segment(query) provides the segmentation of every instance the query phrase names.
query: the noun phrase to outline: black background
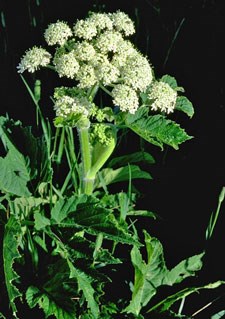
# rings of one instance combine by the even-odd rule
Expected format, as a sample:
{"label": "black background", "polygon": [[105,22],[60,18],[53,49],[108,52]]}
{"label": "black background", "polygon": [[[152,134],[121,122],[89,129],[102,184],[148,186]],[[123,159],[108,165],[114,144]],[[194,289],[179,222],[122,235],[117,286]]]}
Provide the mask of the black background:
{"label": "black background", "polygon": [[[194,138],[181,145],[179,150],[167,148],[163,151],[153,146],[145,145],[147,151],[154,155],[156,162],[149,170],[154,179],[149,183],[144,182],[138,186],[146,195],[139,204],[143,208],[155,211],[163,218],[157,222],[150,220],[144,221],[141,226],[160,239],[164,246],[167,263],[170,268],[182,259],[200,252],[206,248],[205,231],[212,211],[216,209],[219,194],[225,183],[225,111],[224,98],[225,20],[224,1],[202,0],[167,1],[153,0],[120,1],[24,0],[0,0],[1,19],[0,26],[0,111],[2,116],[7,112],[12,118],[21,120],[25,125],[32,125],[35,120],[34,108],[25,88],[16,70],[19,61],[25,50],[35,45],[44,45],[43,31],[49,24],[59,19],[73,24],[78,18],[84,18],[89,10],[100,8],[111,12],[119,9],[129,14],[136,24],[137,32],[134,40],[139,49],[148,56],[158,77],[167,74],[175,77],[179,85],[185,87],[185,94],[193,103],[196,112],[192,119],[177,113],[174,118]],[[212,239],[207,246],[207,253],[204,268],[199,278],[200,284],[219,279],[225,279],[225,230],[225,205],[222,205],[221,213]],[[37,76],[43,80],[43,99],[44,113],[50,117],[54,116],[50,106],[49,96],[56,80],[49,73],[40,72]],[[32,82],[33,77],[26,73],[26,79]],[[179,29],[176,39],[173,44],[174,36]],[[130,146],[128,138],[127,145],[128,150]]]}

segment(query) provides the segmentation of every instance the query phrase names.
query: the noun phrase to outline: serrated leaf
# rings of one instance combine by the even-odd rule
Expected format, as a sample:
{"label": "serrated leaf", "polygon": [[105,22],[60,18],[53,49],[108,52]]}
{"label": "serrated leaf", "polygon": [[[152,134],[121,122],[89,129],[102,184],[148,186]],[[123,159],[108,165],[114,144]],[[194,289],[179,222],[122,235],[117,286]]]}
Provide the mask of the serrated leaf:
{"label": "serrated leaf", "polygon": [[20,121],[14,121],[4,117],[0,117],[0,136],[6,149],[16,152],[23,155],[26,160],[27,167],[29,170],[30,181],[35,179],[37,183],[44,182],[48,182],[52,175],[51,161],[48,155],[46,142],[43,137],[38,138],[34,137],[31,131],[31,127],[23,127]]}
{"label": "serrated leaf", "polygon": [[14,150],[10,150],[7,154],[5,158],[0,157],[0,190],[5,193],[13,194],[19,196],[30,196],[30,192],[27,187],[27,182],[30,180],[29,171],[24,158],[21,154]]}
{"label": "serrated leaf", "polygon": [[20,276],[15,272],[14,265],[17,259],[21,258],[21,256],[18,249],[19,247],[22,234],[21,227],[16,219],[12,215],[5,226],[4,236],[3,243],[3,257],[4,273],[6,286],[10,305],[12,309],[14,317],[17,318],[17,309],[15,301],[18,298],[22,296],[19,290],[15,285]]}
{"label": "serrated leaf", "polygon": [[131,257],[132,263],[134,267],[135,272],[134,285],[131,302],[125,310],[126,312],[131,313],[138,315],[143,307],[147,305],[152,298],[157,292],[157,288],[163,285],[172,285],[180,282],[185,278],[189,276],[193,276],[197,270],[198,272],[202,265],[201,259],[204,254],[201,254],[191,257],[180,263],[170,271],[167,268],[164,259],[163,248],[160,242],[156,238],[152,238],[146,231],[144,231],[145,237],[145,241],[147,257],[147,261],[145,262],[142,257],[140,250],[136,247],[133,248],[131,252]]}
{"label": "serrated leaf", "polygon": [[82,194],[78,196],[76,195],[75,195],[69,198],[67,198],[59,199],[54,206],[51,211],[51,217],[56,223],[60,223],[68,216],[70,212],[75,212],[78,204],[85,203],[87,200],[87,196]]}
{"label": "serrated leaf", "polygon": [[45,318],[47,318],[51,316],[53,316],[57,319],[74,319],[74,314],[72,311],[71,313],[63,309],[61,305],[56,303],[53,299],[51,299],[50,295],[42,292],[38,288],[34,286],[30,286],[27,290],[26,295],[26,300],[30,308],[32,308],[36,306],[37,305],[42,309],[45,314]]}
{"label": "serrated leaf", "polygon": [[144,152],[137,152],[123,156],[121,156],[114,158],[108,163],[107,167],[122,166],[127,165],[127,163],[131,164],[133,163],[144,162],[148,164],[152,164],[156,162],[150,153],[142,151]]}
{"label": "serrated leaf", "polygon": [[[128,165],[130,166],[121,167],[116,169],[108,168],[102,169],[100,173],[101,173],[101,179],[105,180],[104,181],[104,184],[107,185],[119,182],[127,181],[131,178],[132,179],[152,179],[151,175],[148,172],[141,170],[139,166],[135,165]],[[101,181],[97,176],[95,184],[95,188],[99,188],[104,186]]]}
{"label": "serrated leaf", "polygon": [[176,105],[175,108],[176,109],[185,113],[191,118],[194,114],[194,109],[192,103],[184,96],[178,96],[176,101]]}
{"label": "serrated leaf", "polygon": [[165,116],[159,114],[151,116],[148,115],[148,109],[145,107],[140,107],[134,115],[128,113],[125,119],[126,125],[137,134],[149,142],[163,149],[164,144],[166,144],[174,148],[174,149],[178,149],[180,144],[192,138],[192,137],[187,134],[184,129],[183,129],[175,122],[171,120],[165,118]]}
{"label": "serrated leaf", "polygon": [[72,263],[68,261],[68,264],[70,268],[70,278],[76,278],[76,279],[78,283],[79,291],[80,289],[83,293],[87,302],[88,306],[91,310],[92,314],[95,319],[98,319],[100,310],[99,311],[99,307],[94,297],[95,291],[93,287],[92,286],[92,279],[88,277],[85,273],[74,267]]}
{"label": "serrated leaf", "polygon": [[131,235],[128,231],[126,227],[118,222],[113,214],[110,210],[100,206],[87,206],[87,208],[79,208],[79,211],[73,215],[73,218],[69,217],[70,218],[64,220],[61,224],[61,226],[66,227],[73,227],[84,230],[88,233],[93,235],[97,235],[101,232],[105,238],[113,240],[119,242],[130,244],[137,244],[137,241],[134,240]]}
{"label": "serrated leaf", "polygon": [[79,231],[84,231],[87,233],[94,235],[98,235],[100,232],[103,233],[106,238],[120,242],[131,244],[137,243],[132,237],[128,231],[127,226],[119,223],[114,215],[111,210],[106,208],[102,206],[100,201],[95,197],[91,195],[90,196],[82,194],[83,195],[75,195],[68,199],[63,200],[59,200],[58,205],[55,205],[51,212],[51,222],[53,225],[56,224],[60,227],[69,228],[73,228]]}

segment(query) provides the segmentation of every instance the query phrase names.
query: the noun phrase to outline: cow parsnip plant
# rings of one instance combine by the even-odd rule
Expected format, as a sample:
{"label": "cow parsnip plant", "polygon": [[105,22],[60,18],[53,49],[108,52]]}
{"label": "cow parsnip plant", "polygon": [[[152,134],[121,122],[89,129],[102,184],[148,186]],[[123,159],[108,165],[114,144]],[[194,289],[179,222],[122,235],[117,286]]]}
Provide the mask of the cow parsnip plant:
{"label": "cow parsnip plant", "polygon": [[[49,25],[43,34],[49,48],[36,46],[26,51],[18,66],[18,72],[38,73],[41,68],[48,68],[57,73],[60,84],[66,79],[70,86],[59,86],[53,91],[52,104],[56,115],[53,123],[43,117],[39,103],[41,82],[36,79],[34,91],[21,76],[36,106],[43,134],[35,137],[31,127],[23,127],[22,122],[0,116],[0,136],[6,152],[0,159],[1,224],[4,234],[2,239],[1,288],[0,318],[24,318],[25,314],[40,313],[39,318],[75,319],[122,318],[153,318],[162,313],[166,314],[172,312],[174,303],[201,288],[188,288],[155,304],[151,302],[160,286],[177,284],[187,277],[192,276],[201,269],[204,252],[188,258],[170,270],[166,267],[161,242],[149,234],[147,229],[142,231],[135,227],[135,221],[138,216],[157,218],[151,211],[135,206],[138,195],[131,183],[136,179],[151,179],[151,175],[140,167],[142,161],[151,164],[155,162],[151,154],[142,150],[131,154],[127,150],[120,150],[121,156],[112,158],[112,154],[119,146],[121,139],[131,131],[146,141],[162,149],[166,144],[178,150],[180,144],[191,138],[179,124],[169,118],[171,113],[179,111],[192,118],[194,111],[192,104],[183,94],[185,90],[178,86],[175,78],[167,75],[157,79],[148,58],[139,51],[129,39],[135,32],[134,23],[125,12],[118,11],[113,13],[89,13],[88,17],[77,21],[72,28],[65,21],[57,21]],[[108,294],[106,290],[114,285],[115,272],[118,272],[117,285],[131,285],[130,294],[124,299]],[[129,278],[119,277],[119,269],[128,264],[134,267],[134,283],[126,283]],[[118,257],[117,250],[122,244],[124,251],[130,250],[131,260]],[[111,191],[111,184],[117,183],[117,193]],[[126,190],[120,189],[120,182],[126,183]],[[216,283],[203,288],[212,288],[221,283]],[[140,239],[144,234],[144,243]]]}

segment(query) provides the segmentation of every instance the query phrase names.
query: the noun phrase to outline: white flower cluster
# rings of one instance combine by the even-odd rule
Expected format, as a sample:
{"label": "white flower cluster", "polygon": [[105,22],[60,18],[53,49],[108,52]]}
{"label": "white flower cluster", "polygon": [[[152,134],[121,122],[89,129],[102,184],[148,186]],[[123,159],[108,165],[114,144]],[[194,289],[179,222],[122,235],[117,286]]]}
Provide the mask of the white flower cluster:
{"label": "white flower cluster", "polygon": [[154,111],[157,111],[164,112],[168,114],[174,111],[174,110],[176,103],[177,96],[177,92],[171,88],[169,84],[161,81],[156,81],[154,82],[153,82],[150,89],[150,93],[148,95],[149,99],[154,101],[153,102],[150,108]]}
{"label": "white flower cluster", "polygon": [[76,58],[74,51],[71,51],[71,52],[60,55],[59,56],[55,56],[53,62],[55,66],[55,68],[59,75],[59,77],[61,77],[65,76],[69,78],[73,79],[77,73],[80,67],[80,66]]}
{"label": "white flower cluster", "polygon": [[72,31],[69,26],[65,22],[61,21],[57,21],[56,23],[53,23],[48,26],[44,33],[44,37],[48,45],[52,46],[53,45],[57,45],[57,44],[61,46],[65,44],[65,43],[68,39],[70,37],[73,35]]}
{"label": "white flower cluster", "polygon": [[[58,21],[49,25],[43,34],[48,45],[57,45],[53,59],[53,64],[59,77],[66,77],[74,80],[78,82],[78,88],[86,90],[90,89],[97,84],[101,87],[109,86],[108,92],[112,95],[113,99],[113,104],[120,107],[121,111],[133,113],[137,110],[139,103],[138,96],[141,91],[145,91],[152,81],[153,76],[151,66],[149,62],[133,45],[126,37],[132,35],[135,31],[133,22],[126,13],[119,11],[113,13],[92,13],[85,19],[79,20],[73,25],[73,30],[64,22]],[[32,73],[41,66],[46,65],[50,62],[50,54],[42,48],[34,49],[44,53],[36,61],[31,53],[27,54],[26,59],[22,60],[18,68],[21,73],[26,69]]]}
{"label": "white flower cluster", "polygon": [[130,86],[123,84],[119,84],[115,86],[112,91],[113,102],[114,104],[119,106],[121,110],[121,111],[125,112],[127,111],[132,114],[134,114],[136,111],[139,105],[138,97],[136,92]]}
{"label": "white flower cluster", "polygon": [[41,67],[45,67],[46,66],[50,63],[51,55],[50,53],[49,53],[44,49],[43,48],[34,46],[34,47],[26,51],[24,55],[21,60],[21,61],[17,67],[18,71],[18,73],[22,73],[26,70],[31,73],[33,73]]}
{"label": "white flower cluster", "polygon": [[55,103],[54,108],[56,112],[56,116],[60,117],[65,118],[72,114],[81,115],[87,117],[88,117],[89,113],[89,110],[91,106],[90,102],[84,97],[72,97],[64,95],[58,99],[57,99]]}

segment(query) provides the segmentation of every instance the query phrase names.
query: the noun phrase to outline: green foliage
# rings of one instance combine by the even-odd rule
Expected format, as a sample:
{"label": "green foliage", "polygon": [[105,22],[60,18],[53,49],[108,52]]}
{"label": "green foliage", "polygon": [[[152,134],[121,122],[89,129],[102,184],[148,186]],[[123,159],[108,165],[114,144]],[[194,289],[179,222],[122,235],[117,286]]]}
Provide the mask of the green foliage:
{"label": "green foliage", "polygon": [[192,138],[175,122],[166,118],[165,116],[159,114],[151,116],[148,115],[148,108],[143,106],[144,107],[140,107],[134,115],[127,114],[125,118],[125,122],[128,127],[137,134],[147,141],[163,149],[164,144],[166,144],[174,148],[174,149],[178,149],[180,144]]}
{"label": "green foliage", "polygon": [[165,299],[164,299],[147,311],[149,313],[163,313],[171,308],[174,303],[194,293],[198,293],[200,290],[209,289],[213,289],[217,288],[225,283],[224,281],[216,281],[216,282],[208,284],[203,286],[197,287],[188,287],[174,294],[169,296]]}
{"label": "green foliage", "polygon": [[[150,179],[152,178],[150,174],[148,172],[141,170],[139,166],[135,165],[128,165],[130,166],[120,167],[116,169],[108,168],[102,169],[100,173],[102,177],[97,177],[96,180],[95,184],[95,188],[99,188],[104,186],[105,185],[109,185],[114,183],[121,182],[129,180],[130,176],[133,179]],[[102,180],[104,181],[104,185],[103,186]]]}
{"label": "green foliage", "polygon": [[133,247],[131,254],[131,260],[135,270],[133,291],[132,292],[132,298],[130,304],[125,310],[126,312],[136,314],[134,315],[139,315],[141,309],[147,305],[155,294],[160,286],[167,285],[171,286],[182,281],[185,277],[194,276],[196,272],[200,270],[202,266],[202,260],[203,254],[193,256],[183,261],[171,270],[167,269],[164,258],[163,248],[158,239],[152,237],[144,230],[147,261],[144,260],[140,251],[137,247]]}
{"label": "green foliage", "polygon": [[3,254],[4,270],[5,282],[9,298],[10,305],[12,309],[13,315],[17,319],[17,307],[15,301],[17,298],[21,297],[21,293],[16,285],[18,283],[18,279],[20,278],[19,274],[15,270],[15,265],[16,261],[21,258],[19,251],[19,247],[21,242],[22,236],[22,231],[21,227],[19,223],[12,215],[5,226],[4,236],[3,243]]}
{"label": "green foliage", "polygon": [[[101,51],[101,43],[94,39],[91,44],[94,48],[92,53],[102,53],[90,66],[94,71],[93,84],[84,83],[86,71],[76,79],[79,85],[75,87],[56,87],[52,100],[55,104],[56,117],[50,122],[43,117],[39,103],[41,103],[41,81],[37,79],[32,90],[22,75],[21,77],[36,108],[37,122],[42,130],[39,137],[33,135],[31,127],[23,127],[21,122],[12,120],[7,117],[0,116],[0,138],[5,149],[0,160],[0,224],[4,233],[2,239],[2,261],[1,272],[6,290],[4,294],[11,318],[22,319],[28,308],[30,313],[41,312],[41,318],[72,319],[102,319],[123,318],[140,319],[149,318],[149,314],[164,315],[172,313],[174,303],[202,289],[214,289],[225,283],[221,281],[197,287],[188,287],[173,294],[154,304],[154,297],[163,286],[175,286],[200,271],[204,252],[185,259],[171,270],[167,269],[162,245],[159,240],[144,230],[144,245],[141,239],[140,230],[136,225],[137,217],[157,219],[157,214],[136,204],[139,194],[132,184],[134,180],[144,180],[151,181],[152,177],[148,171],[142,169],[142,164],[153,165],[155,161],[152,155],[143,149],[127,154],[123,151],[116,157],[112,158],[113,152],[130,130],[146,141],[163,149],[165,144],[177,150],[180,145],[191,138],[179,124],[169,118],[162,110],[168,110],[168,95],[162,99],[164,104],[159,112],[153,112],[152,103],[149,96],[152,78],[151,67],[145,57],[132,46],[131,52],[135,52],[131,59],[126,55],[120,60],[117,52],[110,52],[110,58]],[[58,43],[60,36],[55,43],[59,44],[53,59],[54,65],[49,65],[50,53],[37,47],[27,51],[19,66],[19,71],[29,70],[34,71],[43,65],[71,79],[70,63],[80,68],[89,66],[89,59],[83,57],[83,50],[90,49],[89,39],[79,40],[76,47],[74,40],[66,39],[64,44]],[[172,111],[180,111],[191,117],[195,114],[192,104],[185,96],[177,95],[183,88],[178,86],[175,78],[165,74],[160,80],[172,95]],[[223,198],[224,192],[220,196],[217,212],[211,216],[205,239],[211,238]],[[116,39],[122,30],[120,42],[125,34],[133,34],[133,25],[127,16],[123,26],[117,26]],[[93,102],[100,89],[99,101],[105,101],[104,94],[113,99],[112,106],[97,105]],[[126,270],[130,265],[134,267],[134,282],[129,284],[129,272],[121,276],[120,269]],[[121,288],[129,286],[133,289],[131,298],[119,297]],[[115,24],[108,24],[115,16],[110,14],[104,28],[115,28]],[[116,184],[119,190],[111,195],[108,187]],[[51,33],[55,27],[53,24],[45,35],[51,43]],[[106,290],[116,288],[117,295],[113,297]],[[64,23],[60,26],[67,30],[63,37],[72,30]],[[79,45],[85,45],[76,56],[72,50],[79,50]],[[122,44],[129,49],[129,43],[126,39]],[[143,66],[144,78],[139,71],[139,66]],[[0,318],[5,318],[4,312],[1,308]],[[110,63],[116,57],[112,71]],[[116,16],[120,20],[122,14],[117,12]],[[99,17],[92,13],[90,19]],[[124,190],[119,189],[122,181]],[[159,98],[166,92],[159,92]],[[98,34],[102,32],[99,24]],[[182,315],[174,313],[176,318]]]}

